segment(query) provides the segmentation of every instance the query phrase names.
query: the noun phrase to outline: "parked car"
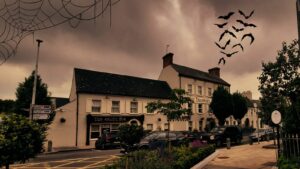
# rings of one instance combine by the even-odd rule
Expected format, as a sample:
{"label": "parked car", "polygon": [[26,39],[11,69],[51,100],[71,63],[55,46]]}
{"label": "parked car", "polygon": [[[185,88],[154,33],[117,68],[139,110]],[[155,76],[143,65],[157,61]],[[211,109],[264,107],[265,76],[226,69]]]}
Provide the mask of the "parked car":
{"label": "parked car", "polygon": [[[136,149],[154,149],[162,146],[166,146],[168,138],[168,133],[167,131],[164,131],[160,132],[155,132],[151,133],[142,139],[141,140],[138,144],[136,144],[134,145],[138,148]],[[169,134],[169,140],[173,146],[178,146],[184,143],[184,137],[183,133],[170,131]]]}
{"label": "parked car", "polygon": [[120,148],[120,141],[117,135],[117,133],[105,133],[107,134],[103,134],[101,138],[100,136],[95,143],[95,148],[98,149],[107,149],[116,148]]}
{"label": "parked car", "polygon": [[231,138],[230,139],[231,142],[235,142],[236,144],[240,144],[242,139],[242,133],[241,129],[237,126],[223,126],[221,127],[217,127],[213,128],[210,132],[205,135],[202,136],[204,140],[211,144],[216,144],[217,147],[221,146],[225,143],[227,138]]}

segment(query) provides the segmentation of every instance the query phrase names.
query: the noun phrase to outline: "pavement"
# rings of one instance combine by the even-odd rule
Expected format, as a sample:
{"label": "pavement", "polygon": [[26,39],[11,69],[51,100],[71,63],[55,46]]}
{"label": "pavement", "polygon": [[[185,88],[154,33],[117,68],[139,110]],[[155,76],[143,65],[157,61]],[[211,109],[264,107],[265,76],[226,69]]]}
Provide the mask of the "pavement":
{"label": "pavement", "polygon": [[219,155],[207,164],[203,169],[272,169],[276,164],[276,149],[272,149],[262,148],[265,146],[270,145],[274,142],[270,141],[268,142],[260,142],[260,144],[256,143],[256,142],[251,145],[247,144],[245,145],[235,146],[230,149],[223,148],[219,149]]}

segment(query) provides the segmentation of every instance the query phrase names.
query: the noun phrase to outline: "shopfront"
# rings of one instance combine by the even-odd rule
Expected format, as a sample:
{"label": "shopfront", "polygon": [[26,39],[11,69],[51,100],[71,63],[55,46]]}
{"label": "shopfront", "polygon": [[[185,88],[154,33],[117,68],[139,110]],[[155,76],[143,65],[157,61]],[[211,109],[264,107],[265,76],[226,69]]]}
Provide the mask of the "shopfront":
{"label": "shopfront", "polygon": [[117,132],[118,128],[121,124],[129,123],[132,124],[143,125],[144,119],[144,115],[129,115],[125,116],[125,115],[112,116],[108,116],[94,115],[90,114],[86,116],[87,122],[87,127],[86,125],[87,130],[86,139],[86,145],[90,145],[90,140],[96,140],[99,136],[100,138],[103,133],[110,133]]}

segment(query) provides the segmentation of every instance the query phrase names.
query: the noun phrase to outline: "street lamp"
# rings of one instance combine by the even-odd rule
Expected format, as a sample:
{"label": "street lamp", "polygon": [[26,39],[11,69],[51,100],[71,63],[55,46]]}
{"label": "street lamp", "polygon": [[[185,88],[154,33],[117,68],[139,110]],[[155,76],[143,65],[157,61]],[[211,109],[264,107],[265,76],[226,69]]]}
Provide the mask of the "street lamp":
{"label": "street lamp", "polygon": [[33,87],[32,100],[30,107],[30,112],[29,114],[30,120],[33,120],[33,106],[35,105],[36,95],[36,89],[37,81],[38,67],[39,53],[40,43],[44,42],[43,41],[39,39],[35,40],[37,41],[38,45],[37,53],[36,62],[35,68],[34,81]]}

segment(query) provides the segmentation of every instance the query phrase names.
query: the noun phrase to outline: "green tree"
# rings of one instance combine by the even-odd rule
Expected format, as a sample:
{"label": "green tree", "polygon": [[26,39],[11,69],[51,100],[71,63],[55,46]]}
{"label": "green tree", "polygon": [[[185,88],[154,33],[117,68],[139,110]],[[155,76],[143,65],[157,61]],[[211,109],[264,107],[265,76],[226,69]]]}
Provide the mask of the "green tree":
{"label": "green tree", "polygon": [[43,143],[46,137],[45,134],[46,127],[35,122],[29,121],[26,117],[12,113],[6,115],[1,113],[0,128],[0,167],[4,166],[8,169],[10,164],[17,162],[24,162],[30,158],[34,157],[43,150]]}
{"label": "green tree", "polygon": [[[32,95],[34,79],[34,70],[31,75],[27,78],[25,78],[25,81],[21,83],[19,83],[18,87],[16,90],[16,108],[15,113],[28,117],[29,115],[29,110],[32,99]],[[38,74],[37,79],[36,95],[36,99],[35,103],[38,105],[50,105],[51,103],[48,91],[48,87],[47,84],[43,83],[41,78]]]}
{"label": "green tree", "polygon": [[296,117],[289,120],[289,123],[285,122],[284,125],[291,123],[296,124],[300,119],[296,112],[292,108],[296,103],[296,99],[292,98],[299,98],[300,82],[299,84],[300,74],[300,58],[299,54],[298,41],[294,40],[289,46],[286,42],[283,42],[282,47],[277,56],[275,62],[262,63],[262,73],[258,78],[260,83],[259,88],[260,92],[262,96],[260,100],[262,104],[262,118],[266,124],[272,125],[270,116],[273,111],[277,109],[281,112],[285,120],[291,117]]}
{"label": "green tree", "polygon": [[[161,100],[155,101],[157,102],[152,102],[148,103],[146,107],[148,111],[153,112],[153,111],[157,111],[160,113],[161,113],[167,117],[168,130],[169,128],[170,130],[170,121],[175,120],[177,120],[183,117],[184,116],[189,116],[193,113],[192,112],[188,105],[187,107],[188,104],[192,104],[192,100],[187,96],[185,90],[179,89],[173,89],[171,95],[170,100],[166,102],[162,102]],[[169,141],[169,129],[168,131],[168,143]],[[170,143],[169,146],[170,148]]]}
{"label": "green tree", "polygon": [[223,87],[218,87],[217,90],[214,91],[212,100],[210,104],[210,107],[212,111],[218,120],[219,121],[219,125],[224,125],[225,121],[225,119],[231,115],[232,115],[233,109],[233,103],[231,94]]}
{"label": "green tree", "polygon": [[237,92],[236,92],[232,94],[233,108],[232,116],[233,114],[233,116],[238,122],[240,124],[242,118],[244,117],[248,110],[248,103],[247,98],[244,97],[244,96]]}
{"label": "green tree", "polygon": [[14,112],[15,108],[15,101],[13,100],[1,100],[0,98],[0,113],[3,112],[10,113]]}
{"label": "green tree", "polygon": [[118,136],[120,138],[121,142],[131,146],[136,143],[140,142],[141,139],[144,135],[144,131],[143,127],[138,125],[132,124],[124,124],[119,127]]}

